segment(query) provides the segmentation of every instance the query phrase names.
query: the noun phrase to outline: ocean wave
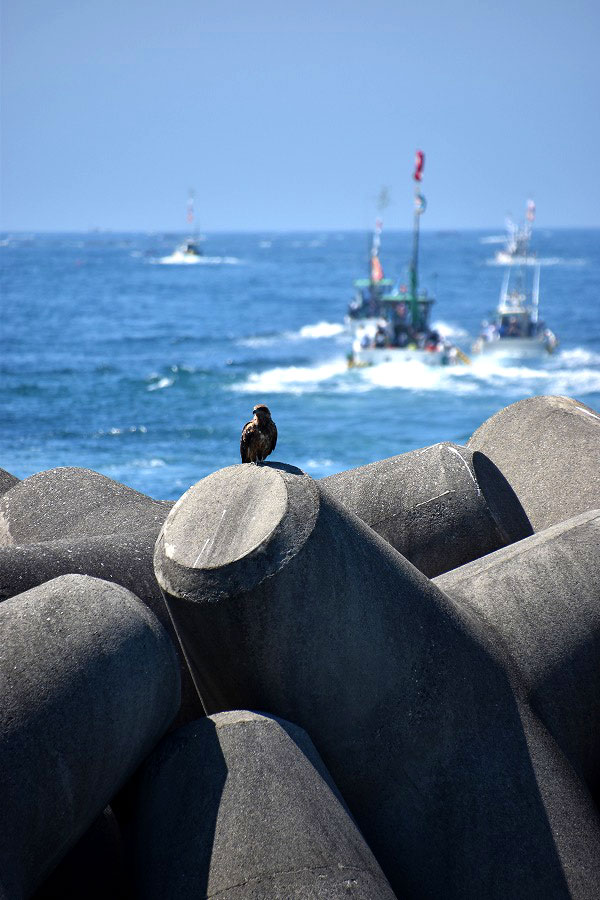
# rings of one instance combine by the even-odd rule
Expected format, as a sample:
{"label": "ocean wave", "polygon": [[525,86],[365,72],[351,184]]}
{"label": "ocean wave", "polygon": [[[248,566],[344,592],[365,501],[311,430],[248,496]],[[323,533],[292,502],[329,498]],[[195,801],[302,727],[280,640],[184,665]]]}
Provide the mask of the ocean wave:
{"label": "ocean wave", "polygon": [[131,460],[130,464],[132,467],[142,469],[151,469],[160,468],[165,466],[168,464],[161,458],[153,457],[149,459],[144,458]]}
{"label": "ocean wave", "polygon": [[298,464],[300,469],[304,472],[311,472],[317,477],[322,477],[326,475],[333,475],[334,472],[339,472],[342,467],[331,459],[325,458],[327,459],[308,459]]}
{"label": "ocean wave", "polygon": [[322,339],[336,337],[346,333],[344,324],[321,321],[317,323],[303,326],[297,331],[273,332],[261,335],[254,335],[242,338],[237,341],[238,345],[254,348],[269,346],[282,341],[292,341]]}
{"label": "ocean wave", "polygon": [[600,365],[600,354],[580,347],[560,351],[554,358],[558,364],[575,368],[585,365]]}
{"label": "ocean wave", "polygon": [[392,389],[416,392],[444,392],[459,396],[501,392],[510,398],[527,394],[561,394],[580,396],[600,392],[600,368],[592,365],[599,355],[581,349],[564,352],[563,358],[519,362],[507,357],[475,357],[469,365],[443,366],[429,365],[419,360],[389,361],[362,368],[348,369],[346,359],[342,357],[310,366],[281,366],[250,374],[246,380],[231,386],[232,391],[248,393],[278,393],[301,394],[321,391],[338,394],[357,394],[376,389]]}
{"label": "ocean wave", "polygon": [[[478,379],[483,387],[488,386],[495,389],[501,387],[504,392],[509,391],[512,395],[521,394],[525,390],[532,394],[540,394],[582,396],[600,391],[600,368],[573,366],[573,353],[577,359],[578,351],[564,351],[568,367],[561,366],[561,358],[544,360],[543,367],[539,368],[524,364],[508,364],[500,358],[494,360],[479,358],[473,362],[472,369],[474,377]],[[587,357],[587,351],[582,351],[583,358]]]}
{"label": "ocean wave", "polygon": [[475,393],[480,389],[472,378],[470,368],[466,366],[449,367],[428,365],[417,360],[408,360],[383,363],[359,370],[364,381],[373,387],[388,389],[400,389],[414,391],[449,391],[455,394],[465,395]]}
{"label": "ocean wave", "polygon": [[122,434],[147,433],[147,427],[142,425],[143,426],[113,427],[105,430],[101,429],[97,431],[95,435],[96,437],[111,436],[117,436]]}
{"label": "ocean wave", "polygon": [[173,385],[175,380],[174,378],[170,378],[165,376],[154,382],[148,385],[147,390],[152,391],[164,389],[169,387]]}
{"label": "ocean wave", "polygon": [[340,323],[334,323],[322,321],[313,325],[307,325],[302,327],[297,334],[304,339],[316,339],[333,337],[341,334],[345,332],[345,326]]}
{"label": "ocean wave", "polygon": [[343,374],[347,371],[347,361],[343,358],[313,366],[299,366],[277,367],[258,373],[251,373],[245,382],[232,385],[231,389],[238,392],[249,393],[293,393],[297,394],[314,392],[322,389],[322,385],[332,379]]}

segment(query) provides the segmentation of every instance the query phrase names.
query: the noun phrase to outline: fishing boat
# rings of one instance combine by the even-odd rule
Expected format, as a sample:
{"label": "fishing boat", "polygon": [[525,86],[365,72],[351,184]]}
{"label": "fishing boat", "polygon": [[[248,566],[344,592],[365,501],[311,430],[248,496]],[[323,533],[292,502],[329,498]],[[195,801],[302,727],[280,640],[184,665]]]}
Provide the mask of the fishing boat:
{"label": "fishing boat", "polygon": [[188,198],[186,218],[191,234],[182,241],[169,256],[163,257],[161,262],[175,264],[190,264],[198,263],[203,255],[200,245],[200,238],[197,232],[193,230],[195,215],[194,211],[195,197],[194,192],[190,190]]}
{"label": "fishing boat", "polygon": [[540,267],[539,262],[535,267],[533,275],[533,284],[531,292],[526,289],[526,271],[522,267],[515,285],[511,287],[512,268],[507,268],[504,276],[498,305],[493,320],[482,322],[482,330],[472,348],[473,353],[490,354],[501,354],[512,357],[534,357],[554,352],[558,344],[558,339],[539,317]]}
{"label": "fishing boat", "polygon": [[447,365],[459,362],[468,362],[468,358],[456,347],[442,337],[430,324],[431,308],[435,300],[426,291],[419,288],[418,277],[419,233],[420,218],[426,207],[426,201],[420,190],[424,165],[424,153],[420,150],[416,152],[415,170],[413,176],[415,183],[412,256],[409,268],[409,284],[390,290],[390,280],[384,280],[378,255],[379,243],[374,244],[376,252],[371,252],[371,278],[354,284],[359,289],[367,292],[357,310],[368,309],[367,315],[357,315],[354,325],[354,338],[349,359],[349,367],[359,367],[382,363],[417,360],[428,365]]}
{"label": "fishing boat", "polygon": [[534,258],[531,254],[529,248],[536,209],[534,200],[528,199],[526,207],[525,223],[518,225],[509,216],[506,221],[507,235],[506,242],[503,248],[497,251],[495,258],[496,263],[503,265],[522,265],[534,262]]}

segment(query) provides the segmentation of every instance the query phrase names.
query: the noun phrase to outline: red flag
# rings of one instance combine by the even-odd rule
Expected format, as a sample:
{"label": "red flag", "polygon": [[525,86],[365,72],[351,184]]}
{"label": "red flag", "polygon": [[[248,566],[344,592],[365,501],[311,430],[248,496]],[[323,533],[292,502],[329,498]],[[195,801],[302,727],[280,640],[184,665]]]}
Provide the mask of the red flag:
{"label": "red flag", "polygon": [[424,165],[424,153],[420,150],[416,150],[415,165],[414,180],[419,182],[422,180],[422,176]]}
{"label": "red flag", "polygon": [[383,279],[383,270],[378,256],[371,256],[371,280],[374,282],[378,282]]}

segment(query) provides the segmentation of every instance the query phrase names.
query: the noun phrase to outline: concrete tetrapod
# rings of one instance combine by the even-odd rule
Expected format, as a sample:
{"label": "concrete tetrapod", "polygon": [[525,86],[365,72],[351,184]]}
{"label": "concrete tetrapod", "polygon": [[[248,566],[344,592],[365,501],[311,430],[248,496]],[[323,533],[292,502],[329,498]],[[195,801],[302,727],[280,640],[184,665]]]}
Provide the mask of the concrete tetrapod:
{"label": "concrete tetrapod", "polygon": [[526,689],[531,707],[548,730],[577,773],[583,778],[596,803],[600,806],[600,510],[584,513],[516,544],[439,577],[434,581],[442,590],[490,624],[519,672]]}
{"label": "concrete tetrapod", "polygon": [[600,836],[591,799],[547,730],[530,710],[520,676],[484,620],[449,597],[310,477],[288,467],[241,465],[223,469],[192,487],[176,504],[164,524],[155,550],[155,567],[208,712],[230,709],[265,709],[306,729],[394,890],[399,894],[450,898],[589,897],[600,893]]}
{"label": "concrete tetrapod", "polygon": [[38,473],[12,486],[0,499],[0,526],[5,544],[27,544],[40,541],[48,541],[71,536],[120,534],[160,527],[173,504],[168,501],[158,501],[92,470],[75,467],[60,467]]}
{"label": "concrete tetrapod", "polygon": [[94,575],[122,584],[144,599],[166,626],[168,621],[152,570],[152,549],[161,526],[172,504],[155,500],[89,469],[65,467],[45,471],[17,483],[0,497],[0,599],[14,595],[60,575],[74,573]]}
{"label": "concrete tetrapod", "polygon": [[498,469],[482,454],[476,469],[473,464],[473,453],[466,448],[449,442],[444,442],[323,478],[321,482],[339,502],[364,521],[430,578],[532,534],[532,528],[513,490]]}
{"label": "concrete tetrapod", "polygon": [[106,807],[84,834],[32,896],[32,900],[120,900],[130,900],[123,856],[122,836],[116,819],[110,807]]}
{"label": "concrete tetrapod", "polygon": [[142,770],[132,831],[134,835],[134,895],[141,900],[178,900],[208,896],[217,900],[334,900],[351,897],[363,900],[393,900],[394,894],[347,810],[306,732],[285,721],[245,711],[234,711],[205,718],[177,730],[161,743]]}
{"label": "concrete tetrapod", "polygon": [[468,441],[468,446],[475,454],[480,451],[493,461],[513,487],[535,531],[542,530],[587,510],[600,508],[600,414],[572,398],[557,396],[539,396],[521,400],[501,410],[482,424]]}
{"label": "concrete tetrapod", "polygon": [[19,483],[19,479],[4,469],[0,468],[0,495],[5,493],[16,484]]}
{"label": "concrete tetrapod", "polygon": [[119,586],[85,576],[64,576],[0,604],[0,790],[3,824],[0,830],[0,891],[9,900],[20,900],[33,892],[97,817],[167,729],[179,706],[179,672],[173,644],[158,620],[133,594]]}
{"label": "concrete tetrapod", "polygon": [[[84,574],[115,582],[130,590],[152,610],[177,644],[177,639],[154,574],[152,562],[153,549],[162,523],[173,504],[153,499],[94,471],[82,468],[64,467],[41,472],[16,484],[0,498],[0,600],[17,595],[54,578],[67,574]],[[182,683],[182,706],[178,720],[186,721],[201,715],[202,709],[178,645]]]}

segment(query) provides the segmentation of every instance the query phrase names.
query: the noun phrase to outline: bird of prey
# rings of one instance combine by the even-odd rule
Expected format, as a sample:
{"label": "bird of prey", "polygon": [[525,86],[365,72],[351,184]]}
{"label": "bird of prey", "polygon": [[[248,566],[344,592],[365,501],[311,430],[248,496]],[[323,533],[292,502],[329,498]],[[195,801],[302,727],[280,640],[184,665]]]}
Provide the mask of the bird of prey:
{"label": "bird of prey", "polygon": [[272,420],[270,411],[266,405],[260,404],[253,407],[253,418],[243,428],[240,443],[240,450],[242,463],[255,463],[262,462],[275,449],[277,438],[277,429],[275,424]]}

